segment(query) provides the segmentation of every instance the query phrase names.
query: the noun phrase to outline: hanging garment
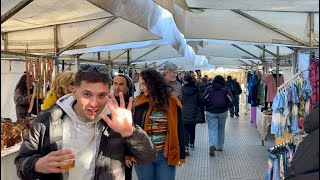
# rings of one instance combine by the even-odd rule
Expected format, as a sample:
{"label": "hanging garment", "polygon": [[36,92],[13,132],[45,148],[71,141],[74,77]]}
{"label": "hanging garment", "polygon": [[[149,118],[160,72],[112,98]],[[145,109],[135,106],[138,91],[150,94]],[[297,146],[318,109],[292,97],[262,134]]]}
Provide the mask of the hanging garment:
{"label": "hanging garment", "polygon": [[273,113],[272,114],[271,129],[271,133],[275,135],[275,137],[284,137],[284,132],[286,121],[285,117],[284,112],[286,112],[285,107],[285,94],[283,93],[278,93],[274,98],[272,106]]}
{"label": "hanging garment", "polygon": [[259,81],[258,76],[254,71],[251,75],[250,80],[248,84],[247,88],[249,92],[248,103],[252,105],[250,106],[256,106],[258,105],[257,100]]}
{"label": "hanging garment", "polygon": [[265,103],[265,88],[266,86],[264,82],[262,81],[260,81],[259,94],[260,96],[259,101],[260,99],[259,103],[260,105],[264,105]]}
{"label": "hanging garment", "polygon": [[319,102],[319,60],[318,60],[315,58],[314,57],[311,61],[309,72],[310,72],[309,78],[312,89],[313,95],[312,93],[311,99],[311,103],[310,101],[311,106],[311,110],[314,109],[317,102],[318,100]]}
{"label": "hanging garment", "polygon": [[290,128],[291,132],[289,133],[293,133],[297,131],[298,129],[298,123],[299,115],[298,117],[299,111],[298,105],[300,102],[298,95],[299,94],[298,89],[298,88],[294,83],[291,87],[291,96],[292,100],[291,98],[293,105],[292,104],[291,119],[291,124]]}
{"label": "hanging garment", "polygon": [[284,154],[282,153],[280,153],[279,158],[279,176],[281,180],[284,180],[285,176],[284,167]]}
{"label": "hanging garment", "polygon": [[[263,78],[263,80],[268,88],[267,95],[267,97],[266,101],[269,102],[273,102],[273,100],[275,96],[277,93],[276,78],[271,74]],[[284,82],[284,77],[281,75],[279,75],[279,85],[282,85]]]}

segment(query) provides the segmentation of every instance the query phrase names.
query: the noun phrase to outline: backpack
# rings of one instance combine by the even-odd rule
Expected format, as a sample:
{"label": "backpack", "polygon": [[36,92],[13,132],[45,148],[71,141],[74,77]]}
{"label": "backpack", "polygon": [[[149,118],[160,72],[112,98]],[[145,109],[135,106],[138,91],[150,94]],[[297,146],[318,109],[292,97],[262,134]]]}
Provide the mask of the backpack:
{"label": "backpack", "polygon": [[227,90],[228,89],[223,88],[216,90],[214,90],[212,85],[208,87],[204,95],[203,94],[205,101],[206,99],[206,106],[211,106],[214,108],[223,108],[227,107],[231,108],[233,106],[232,97],[229,96]]}
{"label": "backpack", "polygon": [[236,94],[238,90],[237,85],[233,80],[228,80],[226,83],[227,86],[230,90],[232,94]]}
{"label": "backpack", "polygon": [[235,81],[237,89],[236,94],[241,94],[242,92],[242,90],[240,85],[237,81],[236,83]]}

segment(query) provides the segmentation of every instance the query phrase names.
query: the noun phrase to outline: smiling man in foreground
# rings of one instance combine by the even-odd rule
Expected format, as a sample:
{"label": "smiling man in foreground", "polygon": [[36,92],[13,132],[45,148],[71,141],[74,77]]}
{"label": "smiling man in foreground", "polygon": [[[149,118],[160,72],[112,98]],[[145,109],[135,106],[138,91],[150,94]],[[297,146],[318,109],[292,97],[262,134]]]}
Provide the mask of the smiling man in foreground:
{"label": "smiling man in foreground", "polygon": [[[86,180],[93,179],[97,180],[101,179],[106,180],[124,180],[124,173],[125,165],[124,150],[126,144],[136,159],[142,162],[151,162],[155,157],[155,152],[152,143],[146,133],[138,126],[133,126],[131,110],[132,106],[132,99],[131,97],[126,108],[122,92],[119,93],[120,99],[120,104],[119,106],[113,94],[109,94],[111,80],[106,66],[96,66],[86,65],[81,66],[75,77],[75,87],[72,93],[60,98],[53,107],[39,115],[33,122],[27,137],[23,142],[15,161],[17,168],[18,176],[22,179],[59,179],[64,180],[69,179]],[[65,148],[67,144],[71,144],[73,148]],[[71,165],[71,169],[60,168]]]}

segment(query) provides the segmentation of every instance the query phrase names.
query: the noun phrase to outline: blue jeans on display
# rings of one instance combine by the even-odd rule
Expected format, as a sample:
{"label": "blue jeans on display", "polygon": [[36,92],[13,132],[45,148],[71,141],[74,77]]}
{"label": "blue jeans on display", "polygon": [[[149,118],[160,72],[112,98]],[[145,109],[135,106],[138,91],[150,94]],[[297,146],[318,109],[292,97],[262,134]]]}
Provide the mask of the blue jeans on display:
{"label": "blue jeans on display", "polygon": [[217,149],[223,149],[225,136],[225,126],[227,115],[227,111],[222,113],[216,113],[218,114],[207,112],[208,129],[209,135],[209,146],[213,146]]}
{"label": "blue jeans on display", "polygon": [[230,109],[230,116],[238,115],[239,113],[239,94],[235,94],[237,95],[233,95],[233,99],[234,99],[233,103],[233,107],[231,108]]}
{"label": "blue jeans on display", "polygon": [[270,154],[268,158],[268,168],[266,173],[265,180],[280,180],[280,171],[279,160],[277,156],[273,154]]}
{"label": "blue jeans on display", "polygon": [[141,180],[175,180],[176,168],[174,165],[168,165],[167,157],[166,159],[163,155],[163,151],[157,151],[156,155],[157,157],[156,158],[153,162],[145,164],[135,163],[134,162],[134,166],[138,179]]}

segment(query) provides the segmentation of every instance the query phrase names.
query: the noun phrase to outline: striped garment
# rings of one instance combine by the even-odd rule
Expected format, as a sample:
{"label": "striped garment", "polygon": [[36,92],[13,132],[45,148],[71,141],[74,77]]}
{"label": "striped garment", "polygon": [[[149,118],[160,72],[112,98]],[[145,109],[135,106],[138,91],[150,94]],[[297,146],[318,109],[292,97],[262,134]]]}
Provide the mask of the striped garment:
{"label": "striped garment", "polygon": [[161,112],[155,112],[153,111],[150,116],[150,119],[148,125],[148,129],[147,133],[151,139],[155,146],[157,152],[158,151],[163,150],[167,132],[167,115]]}

